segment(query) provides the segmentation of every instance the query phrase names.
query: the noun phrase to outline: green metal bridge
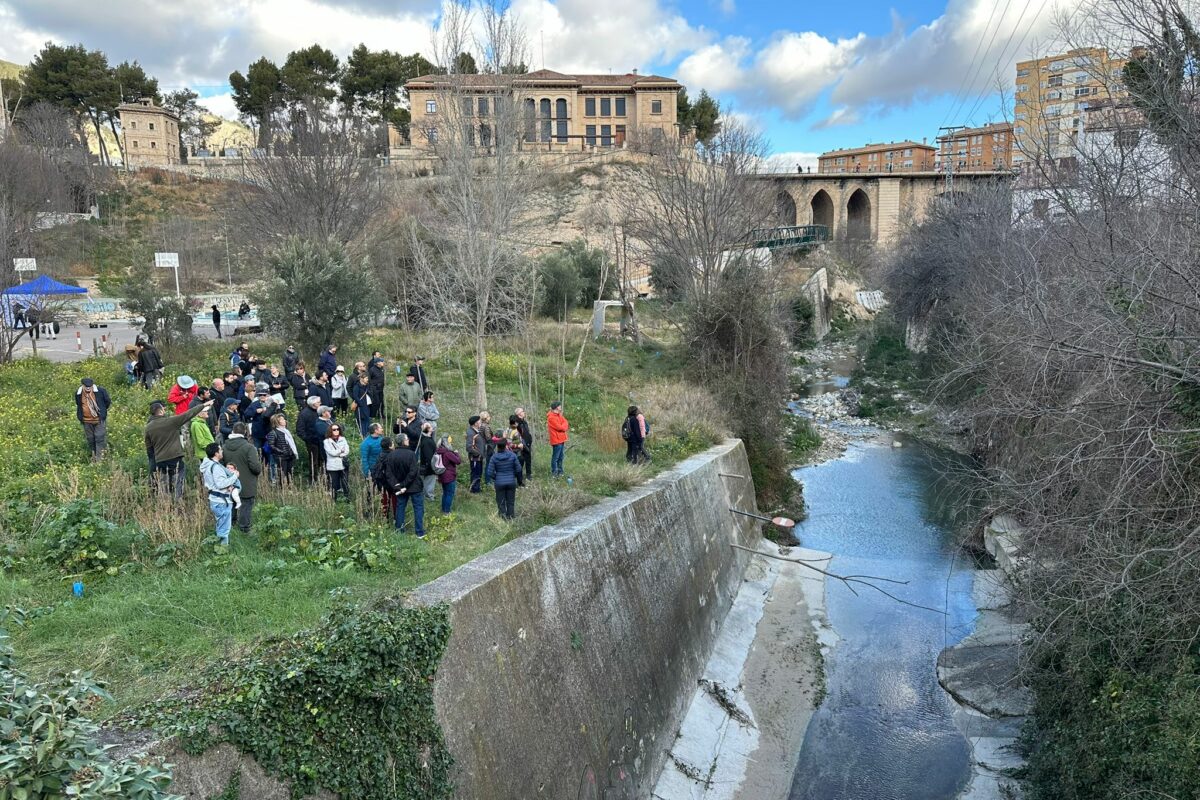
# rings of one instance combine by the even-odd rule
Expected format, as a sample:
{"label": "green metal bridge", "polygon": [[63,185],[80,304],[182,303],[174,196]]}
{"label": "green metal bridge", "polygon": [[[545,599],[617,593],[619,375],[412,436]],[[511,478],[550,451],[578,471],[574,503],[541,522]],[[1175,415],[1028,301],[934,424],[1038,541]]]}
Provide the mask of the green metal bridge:
{"label": "green metal bridge", "polygon": [[782,248],[787,247],[810,246],[830,241],[830,235],[828,226],[822,225],[803,225],[755,229],[750,232],[747,238],[756,248]]}

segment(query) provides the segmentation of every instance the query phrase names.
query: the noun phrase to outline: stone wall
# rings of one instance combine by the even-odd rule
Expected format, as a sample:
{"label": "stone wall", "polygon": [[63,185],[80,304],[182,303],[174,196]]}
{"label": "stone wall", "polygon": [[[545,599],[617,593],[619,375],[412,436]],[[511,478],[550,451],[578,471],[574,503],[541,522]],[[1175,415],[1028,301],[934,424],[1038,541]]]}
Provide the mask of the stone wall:
{"label": "stone wall", "polygon": [[692,457],[649,483],[576,514],[560,524],[516,540],[419,589],[413,602],[450,604],[452,634],[435,683],[435,703],[457,770],[458,796],[478,800],[641,798],[650,794],[750,556],[729,546],[733,542],[754,547],[759,537],[757,522],[730,514],[730,505],[754,511],[753,485],[743,477],[750,473],[742,443],[733,441]]}

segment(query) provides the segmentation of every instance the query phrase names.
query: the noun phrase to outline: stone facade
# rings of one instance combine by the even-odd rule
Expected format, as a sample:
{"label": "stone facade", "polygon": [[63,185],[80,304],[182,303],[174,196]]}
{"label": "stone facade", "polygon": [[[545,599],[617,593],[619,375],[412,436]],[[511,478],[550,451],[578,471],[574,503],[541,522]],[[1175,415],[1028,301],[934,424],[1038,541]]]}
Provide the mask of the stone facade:
{"label": "stone facade", "polygon": [[[918,174],[880,175],[826,175],[815,173],[765,175],[776,184],[777,224],[781,226],[806,225],[822,225],[828,227],[831,239],[864,241],[887,245],[899,235],[903,224],[918,222],[924,219],[930,203],[949,192],[946,175],[931,171]],[[954,193],[973,191],[977,187],[1012,180],[1012,172],[976,172],[954,177]]]}
{"label": "stone facade", "polygon": [[448,125],[471,124],[474,142],[486,148],[496,134],[495,119],[515,103],[522,109],[522,147],[555,152],[589,150],[595,148],[622,148],[634,135],[670,139],[681,137],[677,117],[677,96],[682,86],[671,78],[633,73],[621,75],[568,75],[545,69],[503,80],[493,75],[426,75],[406,83],[412,117],[410,135],[414,149],[434,150],[440,133]]}
{"label": "stone facade", "polygon": [[132,169],[169,166],[181,163],[179,117],[171,110],[153,105],[150,99],[144,98],[135,103],[126,103],[118,106],[126,167]]}

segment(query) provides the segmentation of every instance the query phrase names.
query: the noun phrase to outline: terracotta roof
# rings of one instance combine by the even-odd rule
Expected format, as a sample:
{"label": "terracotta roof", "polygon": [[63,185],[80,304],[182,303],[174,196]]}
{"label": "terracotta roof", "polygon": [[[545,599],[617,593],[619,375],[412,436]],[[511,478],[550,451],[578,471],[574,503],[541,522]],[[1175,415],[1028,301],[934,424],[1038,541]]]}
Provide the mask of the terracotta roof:
{"label": "terracotta roof", "polygon": [[905,140],[900,142],[868,144],[862,147],[828,151],[821,154],[819,158],[838,157],[874,152],[881,152],[891,150],[900,150],[908,148],[916,148],[937,151],[935,146]]}
{"label": "terracotta roof", "polygon": [[[544,69],[520,75],[511,76],[514,83],[527,84],[550,83],[577,86],[590,86],[641,88],[681,88],[680,84],[672,78],[655,75],[645,75],[630,73],[621,75],[607,74],[566,74]],[[499,88],[493,74],[467,74],[455,76],[456,80],[461,80],[465,86],[484,88]],[[429,74],[417,77],[406,83],[406,87],[435,86],[446,82],[447,76],[442,74]]]}

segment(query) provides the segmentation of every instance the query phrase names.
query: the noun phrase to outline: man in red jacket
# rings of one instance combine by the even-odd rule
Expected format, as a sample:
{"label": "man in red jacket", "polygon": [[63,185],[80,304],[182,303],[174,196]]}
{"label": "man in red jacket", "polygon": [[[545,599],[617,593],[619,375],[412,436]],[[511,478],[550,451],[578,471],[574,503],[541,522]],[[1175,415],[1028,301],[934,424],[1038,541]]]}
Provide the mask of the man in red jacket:
{"label": "man in red jacket", "polygon": [[547,414],[547,425],[549,436],[549,442],[552,447],[551,468],[551,476],[563,476],[563,462],[565,447],[568,437],[569,425],[563,414],[562,402],[553,401]]}

